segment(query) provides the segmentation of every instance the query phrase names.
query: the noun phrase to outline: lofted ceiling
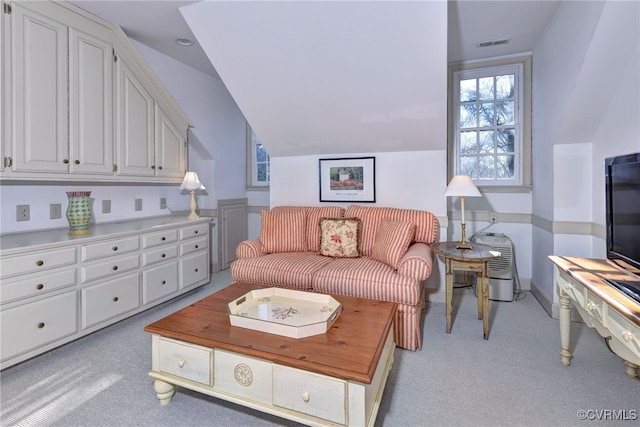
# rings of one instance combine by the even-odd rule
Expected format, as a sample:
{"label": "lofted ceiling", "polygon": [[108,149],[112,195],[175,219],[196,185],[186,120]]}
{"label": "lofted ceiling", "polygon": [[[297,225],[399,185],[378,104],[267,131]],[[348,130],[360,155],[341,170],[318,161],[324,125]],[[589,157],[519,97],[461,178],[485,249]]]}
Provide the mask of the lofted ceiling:
{"label": "lofted ceiling", "polygon": [[[77,0],[72,3],[108,21],[120,25],[129,37],[223,81],[248,121],[274,156],[339,153],[378,151],[437,150],[446,148],[446,104],[446,64],[532,51],[561,2],[520,0],[502,1],[465,0],[441,1],[256,1],[127,1]],[[193,46],[182,47],[175,42],[179,37],[193,40]]]}

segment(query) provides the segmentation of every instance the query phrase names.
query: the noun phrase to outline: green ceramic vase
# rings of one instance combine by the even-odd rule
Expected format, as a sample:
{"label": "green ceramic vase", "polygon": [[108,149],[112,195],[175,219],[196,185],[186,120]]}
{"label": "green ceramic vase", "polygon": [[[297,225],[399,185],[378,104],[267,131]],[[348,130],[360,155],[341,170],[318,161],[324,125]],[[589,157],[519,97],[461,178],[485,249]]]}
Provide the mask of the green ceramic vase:
{"label": "green ceramic vase", "polygon": [[72,192],[66,192],[68,199],[68,205],[66,213],[66,216],[70,226],[69,235],[82,235],[90,233],[89,224],[91,217],[91,201],[90,197],[91,191],[74,191]]}

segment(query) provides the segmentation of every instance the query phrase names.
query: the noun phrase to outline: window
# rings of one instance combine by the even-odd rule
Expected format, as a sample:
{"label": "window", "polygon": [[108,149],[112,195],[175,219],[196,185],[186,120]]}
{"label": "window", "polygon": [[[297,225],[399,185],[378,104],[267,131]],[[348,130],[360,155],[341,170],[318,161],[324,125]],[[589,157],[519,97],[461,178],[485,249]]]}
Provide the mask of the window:
{"label": "window", "polygon": [[529,134],[529,125],[523,122],[525,107],[524,101],[523,62],[490,67],[458,70],[453,72],[452,98],[453,136],[453,155],[452,159],[454,174],[470,175],[478,186],[520,186],[528,182],[529,168],[525,167],[525,161],[530,158],[529,149],[530,143],[524,144],[525,134]]}
{"label": "window", "polygon": [[248,124],[247,125],[247,188],[255,190],[268,190],[270,181],[270,158],[264,146]]}

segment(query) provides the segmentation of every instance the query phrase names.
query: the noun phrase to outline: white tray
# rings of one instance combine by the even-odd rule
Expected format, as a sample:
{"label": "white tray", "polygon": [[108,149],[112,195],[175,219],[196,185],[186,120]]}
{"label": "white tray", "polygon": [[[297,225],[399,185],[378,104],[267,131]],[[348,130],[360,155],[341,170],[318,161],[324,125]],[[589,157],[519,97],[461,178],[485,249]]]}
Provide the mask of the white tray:
{"label": "white tray", "polygon": [[329,295],[278,288],[267,288],[249,292],[228,304],[228,310],[231,325],[293,338],[302,338],[326,333],[341,312],[342,308],[341,304]]}

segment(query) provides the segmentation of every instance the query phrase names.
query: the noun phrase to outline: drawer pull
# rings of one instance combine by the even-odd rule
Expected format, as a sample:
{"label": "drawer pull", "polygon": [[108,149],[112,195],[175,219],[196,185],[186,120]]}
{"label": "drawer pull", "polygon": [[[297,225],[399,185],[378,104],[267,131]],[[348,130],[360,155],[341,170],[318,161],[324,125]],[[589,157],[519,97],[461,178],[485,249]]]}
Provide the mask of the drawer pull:
{"label": "drawer pull", "polygon": [[68,164],[69,162],[69,160],[68,159],[64,159],[63,162],[64,164]]}
{"label": "drawer pull", "polygon": [[161,239],[161,241],[165,241],[166,239],[167,238],[163,236]]}
{"label": "drawer pull", "polygon": [[163,166],[160,166],[158,167],[160,171],[161,170],[163,169]]}
{"label": "drawer pull", "polygon": [[160,255],[162,256],[160,257],[165,258],[166,256],[166,254],[164,253]]}
{"label": "drawer pull", "polygon": [[112,267],[113,271],[117,271],[118,270],[118,266],[116,265]]}
{"label": "drawer pull", "polygon": [[586,310],[592,311],[596,309],[597,308],[596,304],[592,303],[594,302],[589,302],[586,307],[588,309]]}
{"label": "drawer pull", "polygon": [[199,247],[200,246],[196,244],[195,247],[195,249],[198,249]]}
{"label": "drawer pull", "polygon": [[163,279],[161,282],[161,285],[165,285],[166,283],[165,279],[164,281]]}
{"label": "drawer pull", "polygon": [[42,266],[44,265],[44,261],[40,260],[39,259],[36,263],[37,266]]}
{"label": "drawer pull", "polygon": [[306,391],[302,393],[302,398],[304,402],[309,402],[310,400],[310,393],[307,391]]}
{"label": "drawer pull", "polygon": [[117,251],[118,250],[118,246],[114,246],[112,249],[113,251]]}
{"label": "drawer pull", "polygon": [[181,359],[178,362],[178,364],[179,368],[183,368],[185,364],[185,361]]}
{"label": "drawer pull", "polygon": [[80,162],[79,160],[75,160],[74,162],[77,166],[78,164],[79,166]]}
{"label": "drawer pull", "polygon": [[195,269],[196,274],[199,270],[198,268],[195,268]]}
{"label": "drawer pull", "polygon": [[36,284],[36,289],[38,290],[42,290],[44,287],[44,285],[42,284],[38,284],[37,286]]}
{"label": "drawer pull", "polygon": [[196,230],[195,229],[194,234],[198,234],[199,232],[200,231]]}
{"label": "drawer pull", "polygon": [[37,327],[40,329],[44,328],[45,324],[44,322],[41,322],[37,324]]}
{"label": "drawer pull", "polygon": [[120,299],[118,297],[113,297],[113,302],[116,302]]}
{"label": "drawer pull", "polygon": [[635,340],[635,338],[631,332],[627,331],[623,331],[622,336],[623,340],[626,342],[631,342]]}

